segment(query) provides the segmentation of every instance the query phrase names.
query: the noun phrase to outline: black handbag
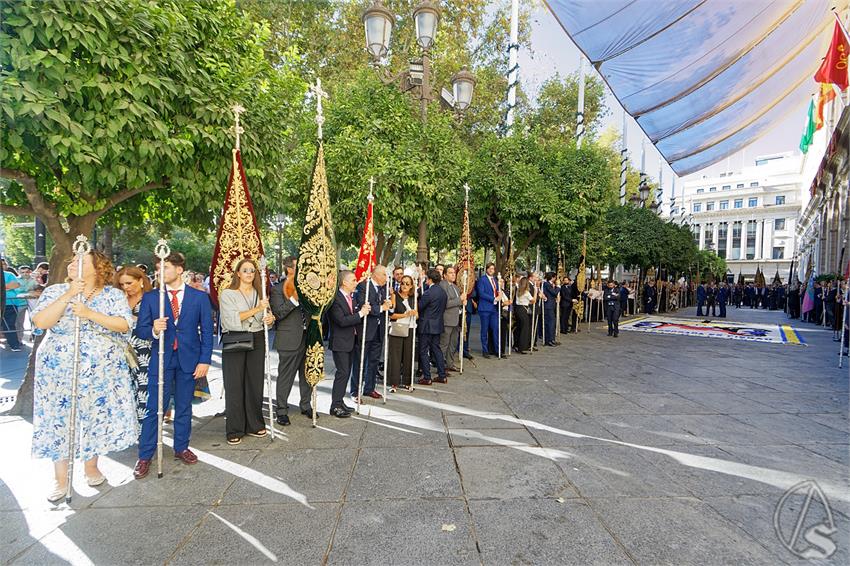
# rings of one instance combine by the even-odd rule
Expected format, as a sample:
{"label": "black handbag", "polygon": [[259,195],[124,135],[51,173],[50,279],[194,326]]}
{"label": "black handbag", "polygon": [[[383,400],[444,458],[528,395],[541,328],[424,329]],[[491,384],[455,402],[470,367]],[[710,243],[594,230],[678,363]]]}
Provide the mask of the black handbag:
{"label": "black handbag", "polygon": [[222,334],[221,338],[222,352],[237,352],[250,351],[254,349],[254,337],[252,332],[244,331],[229,331]]}

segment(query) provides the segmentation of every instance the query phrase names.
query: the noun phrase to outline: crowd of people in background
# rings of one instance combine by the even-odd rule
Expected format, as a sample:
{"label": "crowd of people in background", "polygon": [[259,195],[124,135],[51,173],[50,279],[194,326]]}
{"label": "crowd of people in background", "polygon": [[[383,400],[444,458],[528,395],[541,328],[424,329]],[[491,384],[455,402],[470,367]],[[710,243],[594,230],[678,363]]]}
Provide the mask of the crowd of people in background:
{"label": "crowd of people in background", "polygon": [[[56,484],[48,499],[56,502],[66,494],[68,457],[83,459],[88,485],[97,486],[104,482],[97,457],[138,444],[139,458],[133,473],[138,480],[147,476],[157,444],[160,340],[163,348],[163,412],[173,424],[174,457],[190,465],[198,461],[190,448],[192,403],[210,397],[207,380],[216,335],[220,335],[225,405],[225,439],[230,446],[240,444],[245,436],[262,438],[268,435],[264,416],[265,331],[271,331],[269,346],[279,354],[272,416],[279,426],[290,426],[288,398],[298,377],[300,413],[318,419],[305,376],[307,312],[302,308],[294,281],[298,258],[286,257],[279,275],[271,271],[264,289],[258,263],[248,258],[237,263],[215,306],[209,295],[209,276],[186,270],[185,257],[174,252],[149,272],[147,265],[114,266],[101,252],[93,251],[85,256],[81,274],[73,260],[67,265],[66,282],[48,285],[48,265],[3,267],[5,299],[3,334],[8,350],[20,351],[26,325],[32,328],[30,340],[42,336],[35,362],[33,455],[54,460]],[[388,394],[446,383],[462,366],[462,358],[474,359],[469,347],[470,322],[477,318],[482,357],[498,359],[560,345],[565,335],[580,331],[580,323],[607,320],[609,337],[618,337],[620,316],[676,311],[681,303],[696,303],[698,317],[726,317],[728,307],[785,310],[790,318],[800,318],[803,295],[800,286],[706,283],[688,286],[684,281],[647,280],[643,285],[591,278],[582,290],[575,279],[553,273],[520,272],[502,280],[491,262],[478,272],[460,274],[456,266],[419,264],[409,268],[376,266],[358,282],[351,270],[339,272],[337,293],[321,324],[335,365],[329,414],[346,419],[355,410],[346,403],[346,394],[353,404],[382,398],[380,383]],[[841,330],[843,300],[837,284],[815,282],[813,306],[802,318]],[[68,410],[74,349],[74,319],[81,320],[77,427],[81,438],[72,456],[67,445]],[[160,316],[160,285],[165,289],[165,316]]]}

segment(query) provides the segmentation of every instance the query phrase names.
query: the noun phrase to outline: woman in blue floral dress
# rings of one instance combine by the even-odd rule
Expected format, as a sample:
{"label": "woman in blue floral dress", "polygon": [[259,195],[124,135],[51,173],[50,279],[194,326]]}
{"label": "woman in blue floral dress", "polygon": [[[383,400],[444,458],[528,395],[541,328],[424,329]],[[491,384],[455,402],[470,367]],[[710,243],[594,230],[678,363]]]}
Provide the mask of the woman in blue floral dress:
{"label": "woman in blue floral dress", "polygon": [[[74,457],[84,460],[87,483],[91,486],[101,485],[105,480],[97,466],[98,456],[124,449],[136,443],[138,424],[130,371],[126,357],[127,335],[132,323],[132,316],[124,293],[106,284],[112,280],[114,271],[110,261],[100,252],[92,251],[83,258],[83,278],[77,278],[76,260],[68,265],[69,283],[52,285],[45,290],[32,313],[34,326],[48,331],[37,352],[34,387],[33,457],[53,459],[56,484],[48,499],[55,502],[63,498],[67,489],[69,416],[72,374],[74,362],[74,315],[81,317],[80,348],[80,362],[77,393],[77,439]],[[76,300],[80,293],[83,301]]]}
{"label": "woman in blue floral dress", "polygon": [[[137,363],[135,368],[131,368],[131,382],[136,401],[137,415],[140,427],[146,412],[148,395],[148,368],[151,358],[152,342],[131,335],[129,339],[135,354]],[[115,287],[123,290],[132,313],[134,329],[138,317],[142,296],[152,288],[149,279],[142,270],[134,266],[122,267],[115,276]]]}

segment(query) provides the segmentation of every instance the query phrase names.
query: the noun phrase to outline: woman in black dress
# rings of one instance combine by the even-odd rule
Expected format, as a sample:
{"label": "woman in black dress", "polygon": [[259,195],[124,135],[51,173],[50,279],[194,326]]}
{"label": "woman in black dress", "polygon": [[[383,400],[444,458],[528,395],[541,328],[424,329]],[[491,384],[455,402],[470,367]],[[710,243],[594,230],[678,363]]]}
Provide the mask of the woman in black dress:
{"label": "woman in black dress", "polygon": [[[137,416],[140,423],[144,417],[146,410],[148,395],[147,389],[148,383],[148,368],[151,357],[151,341],[143,340],[134,335],[131,327],[130,343],[134,351],[137,362],[136,367],[131,367],[132,385],[136,401]],[[131,266],[123,268],[116,273],[114,286],[124,292],[133,315],[134,325],[137,320],[142,297],[146,292],[152,289],[150,281],[145,273],[139,268]]]}

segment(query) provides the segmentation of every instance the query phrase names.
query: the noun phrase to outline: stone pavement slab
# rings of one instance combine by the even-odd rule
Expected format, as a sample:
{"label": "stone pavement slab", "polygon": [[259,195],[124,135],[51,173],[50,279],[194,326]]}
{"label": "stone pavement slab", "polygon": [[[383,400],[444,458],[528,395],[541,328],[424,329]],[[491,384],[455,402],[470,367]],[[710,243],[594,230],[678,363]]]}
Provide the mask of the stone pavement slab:
{"label": "stone pavement slab", "polygon": [[[50,462],[30,459],[31,424],[18,418],[0,417],[4,451],[0,466],[0,564],[261,564],[265,563],[418,565],[493,564],[803,564],[783,547],[773,527],[773,514],[787,488],[812,479],[824,491],[842,534],[847,533],[850,502],[847,368],[838,371],[831,333],[803,325],[808,346],[790,346],[622,332],[618,339],[606,338],[604,325],[595,323],[578,334],[561,337],[564,345],[502,360],[477,358],[446,384],[392,394],[386,403],[369,400],[359,416],[341,420],[328,415],[331,380],[319,384],[319,428],[298,412],[297,387],[289,398],[291,426],[277,428],[277,440],[246,438],[237,447],[225,444],[220,357],[210,373],[212,399],[194,407],[192,447],[201,459],[194,467],[173,460],[166,446],[165,477],[133,481],[134,448],[100,459],[108,484],[98,488],[86,487],[78,465],[73,505],[46,503],[52,472]],[[837,547],[828,563],[847,563],[850,540],[836,533],[827,539]],[[784,314],[730,310],[739,319],[782,322]],[[477,320],[473,319],[473,352],[477,347]],[[797,502],[782,511],[800,513]]]}

